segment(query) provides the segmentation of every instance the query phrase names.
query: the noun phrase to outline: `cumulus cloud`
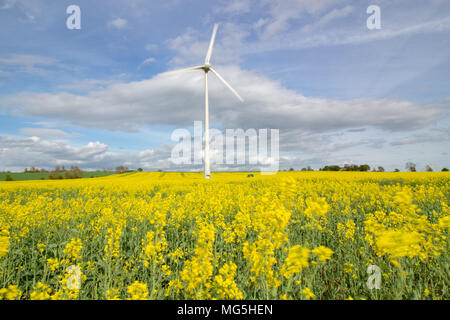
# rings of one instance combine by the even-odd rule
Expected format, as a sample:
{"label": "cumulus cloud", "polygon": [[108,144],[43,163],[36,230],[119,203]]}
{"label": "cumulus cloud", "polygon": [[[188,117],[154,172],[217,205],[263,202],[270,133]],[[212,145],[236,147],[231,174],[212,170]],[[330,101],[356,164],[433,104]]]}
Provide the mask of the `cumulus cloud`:
{"label": "cumulus cloud", "polygon": [[[203,164],[174,164],[170,159],[173,145],[166,144],[159,147],[138,152],[111,152],[106,144],[98,142],[91,142],[82,146],[74,146],[67,140],[47,140],[36,137],[24,138],[0,137],[0,170],[6,170],[21,171],[26,167],[32,166],[49,169],[63,165],[67,167],[75,165],[85,170],[112,169],[119,165],[124,165],[133,169],[141,168],[153,171],[159,170],[174,171],[203,171]],[[280,158],[280,168],[299,167],[314,164],[321,164],[322,160],[311,156],[283,155]],[[245,164],[241,165],[235,164],[217,164],[212,162],[212,171],[226,170],[230,171],[249,170],[259,171],[262,165]]]}
{"label": "cumulus cloud", "polygon": [[[347,101],[332,99],[307,97],[283,87],[277,82],[257,74],[234,67],[217,67],[218,70],[246,101],[242,103],[212,75],[210,87],[211,121],[219,124],[224,128],[274,128],[282,130],[300,129],[306,132],[325,132],[369,126],[394,131],[408,131],[424,127],[438,117],[442,117],[449,113],[448,105],[418,103],[396,99],[356,99]],[[4,98],[1,106],[3,111],[16,115],[35,116],[66,121],[71,124],[88,127],[125,131],[138,131],[142,126],[153,125],[190,126],[194,121],[203,119],[204,76],[202,72],[190,72],[168,76],[159,75],[147,80],[112,84],[103,89],[94,90],[85,95],[79,95],[65,92],[49,93],[34,93],[24,92]]]}
{"label": "cumulus cloud", "polygon": [[67,141],[61,140],[47,140],[36,137],[25,138],[19,139],[11,137],[0,137],[0,141],[1,161],[4,166],[25,166],[30,165],[29,162],[33,162],[41,166],[47,166],[50,164],[67,164],[70,162],[74,164],[79,164],[89,160],[94,160],[107,152],[108,146],[99,142],[91,142],[84,146],[78,147],[71,146]]}
{"label": "cumulus cloud", "polygon": [[22,170],[26,167],[35,166],[49,169],[57,165],[63,165],[67,166],[76,165],[83,169],[89,170],[93,170],[105,168],[114,168],[119,165],[124,165],[130,168],[136,168],[141,167],[148,170],[167,169],[174,165],[169,160],[172,147],[167,145],[163,145],[157,148],[134,153],[125,153],[111,152],[106,144],[99,142],[90,142],[86,145],[76,146],[65,140],[48,140],[37,137],[21,138],[16,138],[8,136],[4,136],[0,138],[0,161],[2,170]]}

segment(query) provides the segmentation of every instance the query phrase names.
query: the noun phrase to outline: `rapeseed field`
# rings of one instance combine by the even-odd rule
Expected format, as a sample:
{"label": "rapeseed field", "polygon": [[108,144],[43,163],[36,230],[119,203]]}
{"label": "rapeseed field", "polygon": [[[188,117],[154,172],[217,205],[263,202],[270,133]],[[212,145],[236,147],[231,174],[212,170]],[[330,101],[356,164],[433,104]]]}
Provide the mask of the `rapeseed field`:
{"label": "rapeseed field", "polygon": [[214,173],[211,180],[204,180],[202,173],[147,173],[143,172],[80,180],[0,182],[0,299],[311,299],[449,299],[449,225],[450,173],[279,172],[275,175],[248,177],[248,173]]}

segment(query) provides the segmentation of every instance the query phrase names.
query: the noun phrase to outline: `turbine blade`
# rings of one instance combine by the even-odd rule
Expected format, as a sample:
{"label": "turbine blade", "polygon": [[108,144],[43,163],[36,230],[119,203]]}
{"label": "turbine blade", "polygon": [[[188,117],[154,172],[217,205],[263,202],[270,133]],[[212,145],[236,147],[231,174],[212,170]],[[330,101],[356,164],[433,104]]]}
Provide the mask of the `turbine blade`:
{"label": "turbine blade", "polygon": [[209,46],[205,60],[205,64],[209,64],[212,53],[212,51],[215,39],[216,33],[218,28],[218,24],[214,24],[214,27],[212,35]]}
{"label": "turbine blade", "polygon": [[242,102],[244,102],[244,101],[236,91],[232,88],[230,84],[229,84],[221,77],[219,73],[212,68],[209,69],[226,85],[238,99]]}
{"label": "turbine blade", "polygon": [[203,66],[193,66],[195,67],[191,67],[182,69],[174,70],[166,72],[159,74],[160,75],[164,76],[174,74],[186,72],[197,70],[202,70]]}

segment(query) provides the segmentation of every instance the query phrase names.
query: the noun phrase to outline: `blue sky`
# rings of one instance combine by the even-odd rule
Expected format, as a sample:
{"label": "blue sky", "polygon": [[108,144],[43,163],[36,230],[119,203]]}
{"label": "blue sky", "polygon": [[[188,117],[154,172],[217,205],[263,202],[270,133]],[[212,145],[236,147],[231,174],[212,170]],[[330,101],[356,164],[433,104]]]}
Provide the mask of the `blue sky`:
{"label": "blue sky", "polygon": [[[428,164],[436,170],[449,165],[450,55],[450,2],[443,0],[395,0],[347,1],[343,0],[223,1],[168,0],[164,1],[122,0],[98,1],[0,0],[0,170],[18,171],[31,165],[49,168],[59,165],[77,165],[85,169],[112,168],[120,164],[148,169],[200,169],[196,167],[179,168],[167,161],[174,142],[169,137],[175,128],[191,128],[194,121],[203,119],[203,78],[199,72],[164,78],[159,73],[172,69],[202,64],[214,23],[220,24],[211,62],[246,101],[242,104],[214,78],[210,83],[211,123],[218,128],[272,128],[280,130],[281,168],[322,167],[327,164],[361,163],[404,170],[405,162],[414,161],[420,171]],[[68,30],[66,8],[73,3],[81,8],[81,30]],[[369,30],[366,25],[368,5],[378,5],[381,10],[381,30]]]}

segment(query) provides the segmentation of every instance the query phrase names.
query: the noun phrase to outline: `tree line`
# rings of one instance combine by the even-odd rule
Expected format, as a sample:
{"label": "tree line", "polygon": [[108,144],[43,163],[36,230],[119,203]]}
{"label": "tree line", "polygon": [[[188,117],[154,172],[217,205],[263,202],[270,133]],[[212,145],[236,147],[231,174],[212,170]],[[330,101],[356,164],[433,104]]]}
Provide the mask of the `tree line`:
{"label": "tree line", "polygon": [[[327,165],[319,169],[319,171],[356,171],[365,172],[369,171],[376,172],[385,172],[384,166],[379,166],[371,168],[368,164],[357,165],[355,164],[345,164],[344,166],[336,165]],[[405,166],[406,171],[412,172],[416,172],[416,164],[412,162],[407,162]],[[315,171],[310,167],[312,166],[308,166],[301,169],[300,171]],[[430,165],[426,165],[425,170],[427,172],[432,172],[433,170]],[[444,168],[440,171],[445,172],[450,171],[446,168]],[[393,172],[401,172],[397,167]],[[289,171],[295,171],[295,168],[290,168]]]}

